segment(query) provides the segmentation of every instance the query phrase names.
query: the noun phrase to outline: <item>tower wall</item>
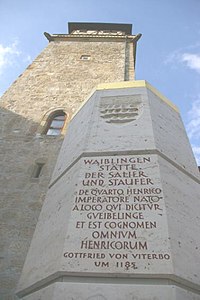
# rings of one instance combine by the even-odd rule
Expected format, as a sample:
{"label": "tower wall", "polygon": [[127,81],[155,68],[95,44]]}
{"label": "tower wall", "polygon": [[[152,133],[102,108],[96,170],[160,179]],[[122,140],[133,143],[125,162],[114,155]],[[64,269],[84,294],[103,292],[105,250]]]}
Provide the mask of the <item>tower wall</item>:
{"label": "tower wall", "polygon": [[[0,120],[1,132],[1,168],[2,172],[0,213],[2,222],[1,227],[1,281],[1,299],[14,299],[13,293],[20,274],[38,217],[48,186],[59,150],[63,140],[63,136],[67,129],[67,125],[73,115],[82,104],[83,100],[89,95],[94,87],[101,82],[107,82],[129,80],[134,78],[135,49],[134,36],[128,39],[124,36],[119,38],[113,37],[96,38],[88,36],[84,37],[71,37],[62,34],[62,38],[58,37],[51,41],[43,51],[14,83],[10,87],[1,98],[1,116]],[[44,135],[48,115],[56,109],[62,109],[67,115],[67,120],[62,135],[57,137]],[[37,161],[45,163],[39,178],[33,178],[34,167]],[[82,60],[81,55],[90,55],[90,60]]]}

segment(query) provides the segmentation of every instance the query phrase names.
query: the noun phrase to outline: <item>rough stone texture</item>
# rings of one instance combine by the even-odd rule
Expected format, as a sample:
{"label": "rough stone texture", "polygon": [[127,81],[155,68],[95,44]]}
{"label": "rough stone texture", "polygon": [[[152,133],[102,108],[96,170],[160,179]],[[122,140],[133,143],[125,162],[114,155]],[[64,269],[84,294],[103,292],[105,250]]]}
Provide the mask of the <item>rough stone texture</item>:
{"label": "rough stone texture", "polygon": [[111,299],[120,300],[124,299],[129,300],[140,300],[138,299],[147,300],[184,300],[182,299],[191,300],[200,300],[200,295],[197,295],[189,291],[173,286],[168,286],[167,283],[158,285],[147,284],[145,285],[143,281],[138,284],[127,279],[128,283],[124,283],[114,284],[113,283],[107,284],[107,282],[95,284],[96,283],[60,283],[62,282],[56,283],[37,292],[36,292],[31,295],[22,299],[27,300],[34,300],[38,299],[43,300],[49,299],[50,300],[54,299],[59,300],[109,300]]}
{"label": "rough stone texture", "polygon": [[[200,271],[199,256],[200,240],[197,234],[200,224],[199,211],[200,177],[179,113],[169,104],[145,87],[103,90],[95,92],[71,121],[59,155],[48,193],[40,215],[18,287],[18,295],[25,300],[32,300],[36,295],[42,299],[108,299],[133,299],[142,300],[147,299],[200,300]],[[168,145],[164,148],[164,136]],[[178,157],[179,143],[182,148]],[[83,127],[83,134],[78,130]]]}
{"label": "rough stone texture", "polygon": [[[1,261],[0,298],[6,300],[15,299],[14,292],[34,230],[58,153],[63,140],[63,136],[58,137],[46,136],[41,134],[44,129],[44,116],[57,109],[63,109],[67,114],[67,124],[83,101],[98,83],[103,82],[121,81],[134,78],[134,72],[133,67],[135,58],[133,57],[134,47],[128,43],[127,49],[124,40],[114,40],[90,39],[78,38],[70,42],[66,40],[50,42],[44,50],[11,86],[1,99],[1,112],[0,116],[1,138],[0,152],[1,156],[1,201],[0,206],[1,228],[1,250],[0,257]],[[35,164],[38,159],[42,160],[45,164],[39,179],[30,178]],[[91,55],[91,59],[87,61],[80,60],[81,55]]]}

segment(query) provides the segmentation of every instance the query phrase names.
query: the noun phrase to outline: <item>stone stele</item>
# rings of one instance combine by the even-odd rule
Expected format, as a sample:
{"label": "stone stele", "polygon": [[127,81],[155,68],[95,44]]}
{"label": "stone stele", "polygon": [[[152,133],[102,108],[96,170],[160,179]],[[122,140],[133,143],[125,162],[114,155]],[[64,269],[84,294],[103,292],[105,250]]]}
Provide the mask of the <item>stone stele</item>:
{"label": "stone stele", "polygon": [[200,239],[199,230],[200,226],[199,173],[177,108],[145,81],[135,81],[100,85],[74,117],[69,126],[67,135],[63,143],[48,191],[33,238],[18,287],[17,295],[24,300],[64,300],[119,300],[123,299],[152,300],[200,300]]}

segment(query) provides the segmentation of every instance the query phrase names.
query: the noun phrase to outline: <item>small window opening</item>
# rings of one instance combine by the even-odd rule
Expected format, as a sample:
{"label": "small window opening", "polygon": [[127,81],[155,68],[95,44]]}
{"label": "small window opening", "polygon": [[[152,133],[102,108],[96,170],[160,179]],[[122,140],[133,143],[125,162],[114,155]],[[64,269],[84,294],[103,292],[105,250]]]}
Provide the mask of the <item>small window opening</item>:
{"label": "small window opening", "polygon": [[89,55],[82,55],[80,59],[83,60],[90,60],[91,56]]}
{"label": "small window opening", "polygon": [[41,174],[42,169],[44,165],[44,163],[36,163],[36,164],[33,171],[32,177],[35,178],[39,178]]}
{"label": "small window opening", "polygon": [[53,115],[53,116],[50,120],[49,124],[47,128],[46,135],[52,136],[56,136],[60,135],[65,123],[66,118],[66,114],[63,112],[58,112],[58,113]]}

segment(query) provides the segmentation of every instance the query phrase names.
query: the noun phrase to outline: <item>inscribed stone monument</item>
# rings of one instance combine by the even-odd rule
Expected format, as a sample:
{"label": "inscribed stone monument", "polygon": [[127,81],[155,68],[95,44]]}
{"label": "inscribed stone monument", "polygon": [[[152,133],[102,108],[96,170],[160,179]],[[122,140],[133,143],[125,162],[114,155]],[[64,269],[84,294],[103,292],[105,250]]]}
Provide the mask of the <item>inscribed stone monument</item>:
{"label": "inscribed stone monument", "polygon": [[199,173],[177,107],[169,101],[145,81],[134,81],[99,85],[96,90],[72,119],[63,143],[33,238],[18,287],[18,296],[25,300],[39,299],[44,300],[71,300],[102,299],[117,300],[125,299],[150,300],[160,299],[187,300],[200,300],[200,262],[199,258],[200,238],[198,234],[200,222],[199,214],[200,208]]}

